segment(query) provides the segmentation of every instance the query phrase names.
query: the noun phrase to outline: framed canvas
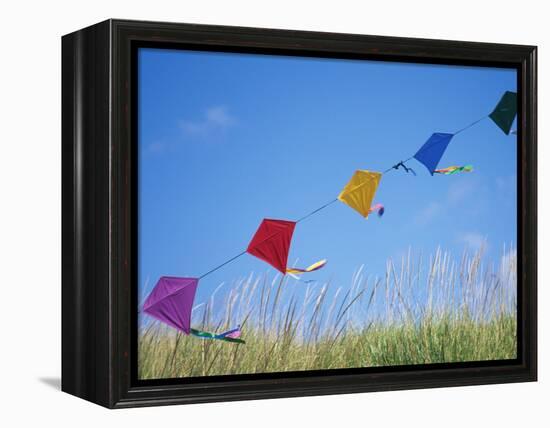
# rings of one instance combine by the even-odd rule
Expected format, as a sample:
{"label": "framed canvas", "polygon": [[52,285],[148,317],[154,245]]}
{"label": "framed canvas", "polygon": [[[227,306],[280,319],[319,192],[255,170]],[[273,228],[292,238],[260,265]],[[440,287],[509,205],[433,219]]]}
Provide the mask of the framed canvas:
{"label": "framed canvas", "polygon": [[183,24],[109,20],[62,37],[62,272],[62,390],[110,408],[530,381],[536,381],[537,175],[536,152],[536,47],[528,46]]}

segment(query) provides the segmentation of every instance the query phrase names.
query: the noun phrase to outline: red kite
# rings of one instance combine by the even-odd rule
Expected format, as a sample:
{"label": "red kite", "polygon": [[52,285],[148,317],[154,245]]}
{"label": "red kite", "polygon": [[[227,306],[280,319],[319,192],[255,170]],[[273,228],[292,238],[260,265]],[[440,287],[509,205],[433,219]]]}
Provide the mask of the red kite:
{"label": "red kite", "polygon": [[300,273],[310,272],[321,268],[326,264],[325,260],[316,263],[305,269],[291,268],[287,268],[288,256],[291,242],[296,222],[283,220],[268,219],[264,219],[250,242],[246,251],[250,254],[266,262],[285,275],[287,272]]}

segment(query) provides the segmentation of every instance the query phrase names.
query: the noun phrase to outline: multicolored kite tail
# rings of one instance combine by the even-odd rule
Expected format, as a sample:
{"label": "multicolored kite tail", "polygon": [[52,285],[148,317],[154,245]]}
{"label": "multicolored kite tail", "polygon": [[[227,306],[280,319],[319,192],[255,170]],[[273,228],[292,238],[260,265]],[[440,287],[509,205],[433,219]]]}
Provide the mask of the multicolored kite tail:
{"label": "multicolored kite tail", "polygon": [[286,269],[286,273],[291,274],[299,274],[311,272],[320,269],[327,264],[327,260],[325,259],[315,263],[304,269],[298,268],[288,268]]}
{"label": "multicolored kite tail", "polygon": [[190,333],[195,336],[204,339],[210,339],[236,343],[240,343],[244,344],[246,342],[240,338],[241,334],[240,326],[238,327],[219,334],[216,334],[195,329],[191,328]]}
{"label": "multicolored kite tail", "polygon": [[473,166],[471,165],[466,165],[464,166],[451,166],[446,168],[440,169],[435,170],[434,173],[437,173],[445,175],[449,175],[454,174],[460,172],[472,172],[473,170]]}
{"label": "multicolored kite tail", "polygon": [[379,203],[377,204],[376,204],[369,209],[369,214],[376,211],[378,216],[381,217],[382,217],[385,211],[384,205],[383,205]]}

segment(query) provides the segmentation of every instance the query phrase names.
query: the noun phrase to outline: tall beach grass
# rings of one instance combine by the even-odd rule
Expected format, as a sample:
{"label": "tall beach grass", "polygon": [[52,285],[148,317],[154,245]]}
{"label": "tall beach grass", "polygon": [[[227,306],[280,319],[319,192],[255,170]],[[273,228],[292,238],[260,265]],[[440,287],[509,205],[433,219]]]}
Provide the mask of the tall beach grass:
{"label": "tall beach grass", "polygon": [[346,368],[508,359],[516,358],[516,249],[504,247],[499,262],[494,264],[485,262],[483,249],[470,253],[465,251],[459,259],[440,249],[427,258],[410,251],[397,261],[388,260],[384,277],[369,276],[361,266],[352,274],[349,284],[335,284],[330,281],[306,283],[286,276],[253,273],[230,283],[222,283],[207,301],[197,303],[193,311],[193,326],[202,330],[219,331],[240,324],[247,344],[235,344],[186,336],[149,319],[140,319],[138,351],[139,378],[145,379]]}

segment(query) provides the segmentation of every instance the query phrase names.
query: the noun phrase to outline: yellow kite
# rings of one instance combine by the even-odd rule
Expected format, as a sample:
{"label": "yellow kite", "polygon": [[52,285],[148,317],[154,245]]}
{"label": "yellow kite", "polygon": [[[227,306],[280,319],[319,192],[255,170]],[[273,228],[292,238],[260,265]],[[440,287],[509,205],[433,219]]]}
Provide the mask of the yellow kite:
{"label": "yellow kite", "polygon": [[338,199],[352,208],[366,218],[368,217],[372,202],[381,178],[381,173],[364,170],[357,170],[341,192],[338,197]]}

